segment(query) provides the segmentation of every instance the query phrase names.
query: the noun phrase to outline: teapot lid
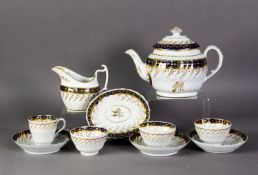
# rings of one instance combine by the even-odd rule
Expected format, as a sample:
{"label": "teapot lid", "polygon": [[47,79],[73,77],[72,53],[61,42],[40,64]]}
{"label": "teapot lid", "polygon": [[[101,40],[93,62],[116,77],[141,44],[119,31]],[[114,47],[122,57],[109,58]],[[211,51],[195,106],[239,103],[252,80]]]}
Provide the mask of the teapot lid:
{"label": "teapot lid", "polygon": [[164,49],[173,50],[190,49],[195,49],[200,47],[201,46],[197,43],[191,40],[191,39],[184,35],[181,35],[182,31],[183,30],[178,27],[174,27],[174,28],[170,30],[172,34],[172,35],[164,37],[162,40],[154,44],[153,47],[156,49]]}

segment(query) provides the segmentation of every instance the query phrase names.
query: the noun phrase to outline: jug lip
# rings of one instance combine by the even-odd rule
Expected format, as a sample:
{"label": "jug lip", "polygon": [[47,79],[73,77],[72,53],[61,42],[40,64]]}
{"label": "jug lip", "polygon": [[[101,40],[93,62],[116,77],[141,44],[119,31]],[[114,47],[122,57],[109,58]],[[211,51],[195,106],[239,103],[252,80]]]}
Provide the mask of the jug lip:
{"label": "jug lip", "polygon": [[70,77],[65,79],[70,79],[76,81],[80,83],[89,83],[95,79],[96,78],[96,74],[95,74],[91,77],[86,77],[81,75],[66,67],[60,66],[56,66],[51,69],[58,74],[60,75],[58,76],[62,75],[63,78],[68,77]]}

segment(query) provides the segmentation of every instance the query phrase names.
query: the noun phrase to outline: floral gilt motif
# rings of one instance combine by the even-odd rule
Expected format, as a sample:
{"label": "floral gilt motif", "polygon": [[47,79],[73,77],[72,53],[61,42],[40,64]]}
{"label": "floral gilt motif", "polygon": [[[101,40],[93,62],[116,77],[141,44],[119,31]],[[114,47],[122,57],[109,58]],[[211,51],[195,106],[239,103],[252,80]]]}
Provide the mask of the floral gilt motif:
{"label": "floral gilt motif", "polygon": [[183,89],[184,83],[182,82],[177,82],[173,84],[172,88],[172,92],[180,92],[184,91],[184,87]]}

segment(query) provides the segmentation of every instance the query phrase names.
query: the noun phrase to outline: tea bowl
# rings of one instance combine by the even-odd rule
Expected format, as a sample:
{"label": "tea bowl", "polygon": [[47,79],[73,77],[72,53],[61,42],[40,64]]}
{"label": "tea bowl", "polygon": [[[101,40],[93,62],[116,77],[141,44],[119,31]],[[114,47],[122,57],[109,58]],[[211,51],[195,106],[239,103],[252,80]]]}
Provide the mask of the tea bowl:
{"label": "tea bowl", "polygon": [[76,148],[82,155],[87,156],[93,156],[98,154],[99,152],[103,147],[107,139],[107,136],[108,132],[105,128],[88,126],[85,126],[81,127],[73,128],[70,132],[71,138]]}
{"label": "tea bowl", "polygon": [[171,143],[176,131],[176,126],[173,124],[168,122],[156,121],[147,121],[149,122],[142,123],[139,128],[140,134],[142,138],[144,143],[149,146],[154,147],[164,147],[170,144]]}
{"label": "tea bowl", "polygon": [[228,120],[216,118],[204,118],[202,119],[198,119],[194,121],[195,129],[201,141],[208,143],[221,143],[225,140],[229,133],[232,125],[230,121]]}

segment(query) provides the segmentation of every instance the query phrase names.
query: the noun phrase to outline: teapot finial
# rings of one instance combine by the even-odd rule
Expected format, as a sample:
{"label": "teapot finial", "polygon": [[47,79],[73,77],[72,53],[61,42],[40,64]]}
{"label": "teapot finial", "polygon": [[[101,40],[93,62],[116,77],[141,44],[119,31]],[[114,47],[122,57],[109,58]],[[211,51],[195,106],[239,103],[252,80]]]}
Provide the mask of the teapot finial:
{"label": "teapot finial", "polygon": [[174,34],[180,34],[182,31],[182,29],[176,26],[169,31],[172,32]]}

